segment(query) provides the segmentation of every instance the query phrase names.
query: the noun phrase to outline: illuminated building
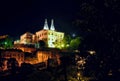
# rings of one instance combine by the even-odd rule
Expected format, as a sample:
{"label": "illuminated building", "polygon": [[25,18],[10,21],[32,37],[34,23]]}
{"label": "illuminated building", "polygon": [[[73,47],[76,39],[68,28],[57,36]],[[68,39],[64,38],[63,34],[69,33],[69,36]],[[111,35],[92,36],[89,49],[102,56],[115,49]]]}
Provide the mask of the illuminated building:
{"label": "illuminated building", "polygon": [[[6,67],[8,66],[7,63],[8,62],[10,58],[15,58],[19,65],[20,67],[22,63],[27,63],[39,65],[39,63],[44,63],[47,68],[48,63],[50,66],[55,66],[60,65],[61,61],[60,60],[61,55],[60,54],[61,51],[59,49],[53,48],[48,48],[44,49],[39,49],[31,53],[25,52],[21,51],[23,50],[15,49],[8,49],[2,50],[4,49],[0,50],[1,54],[0,52],[0,58],[4,58],[4,64],[2,70],[0,67],[0,71],[9,69]],[[51,61],[47,62],[49,61],[47,60],[53,60]],[[35,53],[34,54],[34,55],[31,54]]]}
{"label": "illuminated building", "polygon": [[55,30],[53,18],[51,21],[51,25],[49,29],[48,25],[47,20],[46,18],[45,21],[44,26],[42,30],[38,31],[34,34],[27,32],[24,34],[20,36],[20,40],[19,41],[15,41],[14,44],[35,44],[39,42],[41,40],[42,40],[46,43],[47,47],[54,48],[56,47],[57,44],[57,46],[61,44],[61,40],[62,41],[64,37],[64,33],[63,32],[59,32]]}
{"label": "illuminated building", "polygon": [[14,49],[7,49],[5,50],[1,50],[1,58],[5,58],[7,60],[4,60],[4,65],[3,70],[6,70],[7,68],[7,63],[8,59],[13,58],[15,58],[17,61],[20,67],[21,63],[25,62],[24,61],[24,52],[20,51],[22,50]]}
{"label": "illuminated building", "polygon": [[56,62],[59,66],[60,64],[60,56],[61,58],[60,54],[60,50],[53,48],[50,49],[38,50],[36,53],[37,56],[36,56],[38,60],[38,62],[45,62],[47,66],[48,62],[47,64],[48,60],[49,59],[53,59],[55,63]]}
{"label": "illuminated building", "polygon": [[20,36],[20,43],[23,44],[33,44],[34,43],[35,35],[29,32],[26,32],[26,33]]}
{"label": "illuminated building", "polygon": [[14,47],[14,49],[19,49],[23,51],[24,52],[32,53],[36,51],[36,48],[32,45],[27,45],[27,46],[23,44],[15,44]]}
{"label": "illuminated building", "polygon": [[0,39],[4,39],[8,37],[8,35],[2,35],[1,37],[0,35]]}
{"label": "illuminated building", "polygon": [[55,31],[54,22],[52,19],[51,24],[50,30],[48,27],[47,20],[45,20],[45,24],[44,25],[43,30],[41,30],[37,32],[36,31],[36,36],[39,42],[39,40],[41,40],[45,41],[48,47],[50,47],[54,48],[55,46],[55,44],[61,43],[62,40],[64,36],[64,33],[63,32],[59,32]]}

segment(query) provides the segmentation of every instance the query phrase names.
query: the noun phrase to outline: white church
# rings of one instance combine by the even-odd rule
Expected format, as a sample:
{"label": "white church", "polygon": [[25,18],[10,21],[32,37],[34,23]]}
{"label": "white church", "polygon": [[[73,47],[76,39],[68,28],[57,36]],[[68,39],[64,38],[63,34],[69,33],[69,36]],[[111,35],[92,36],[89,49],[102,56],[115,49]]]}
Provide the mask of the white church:
{"label": "white church", "polygon": [[27,45],[31,44],[35,45],[37,43],[41,40],[42,40],[46,43],[47,47],[51,48],[60,47],[61,47],[61,43],[64,37],[64,33],[63,32],[59,32],[55,30],[54,24],[54,20],[52,18],[51,23],[50,29],[47,22],[47,19],[45,19],[45,21],[43,29],[36,32],[34,33],[36,34],[33,34],[29,32],[27,32],[20,36],[20,40],[14,41],[14,44],[22,44]]}

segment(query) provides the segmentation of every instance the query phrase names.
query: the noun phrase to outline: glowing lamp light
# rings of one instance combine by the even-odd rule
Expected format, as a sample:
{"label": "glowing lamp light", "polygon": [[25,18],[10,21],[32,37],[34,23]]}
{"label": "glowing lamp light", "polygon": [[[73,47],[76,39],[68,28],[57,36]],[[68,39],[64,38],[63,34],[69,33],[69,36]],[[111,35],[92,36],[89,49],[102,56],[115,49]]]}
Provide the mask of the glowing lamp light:
{"label": "glowing lamp light", "polygon": [[77,74],[79,77],[81,75],[79,71]]}
{"label": "glowing lamp light", "polygon": [[5,46],[7,43],[8,42],[5,42]]}
{"label": "glowing lamp light", "polygon": [[64,47],[64,44],[60,45],[63,47]]}
{"label": "glowing lamp light", "polygon": [[92,55],[93,55],[97,52],[90,50],[92,51],[87,51]]}

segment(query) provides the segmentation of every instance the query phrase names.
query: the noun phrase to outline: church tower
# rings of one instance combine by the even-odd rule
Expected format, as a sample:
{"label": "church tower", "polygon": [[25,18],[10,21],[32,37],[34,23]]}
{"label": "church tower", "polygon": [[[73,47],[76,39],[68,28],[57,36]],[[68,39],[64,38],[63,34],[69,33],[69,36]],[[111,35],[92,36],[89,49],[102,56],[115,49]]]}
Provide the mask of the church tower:
{"label": "church tower", "polygon": [[51,23],[50,31],[51,30],[55,30],[54,24],[54,20],[52,18]]}
{"label": "church tower", "polygon": [[44,28],[43,29],[49,30],[48,23],[47,24],[47,19],[45,19]]}

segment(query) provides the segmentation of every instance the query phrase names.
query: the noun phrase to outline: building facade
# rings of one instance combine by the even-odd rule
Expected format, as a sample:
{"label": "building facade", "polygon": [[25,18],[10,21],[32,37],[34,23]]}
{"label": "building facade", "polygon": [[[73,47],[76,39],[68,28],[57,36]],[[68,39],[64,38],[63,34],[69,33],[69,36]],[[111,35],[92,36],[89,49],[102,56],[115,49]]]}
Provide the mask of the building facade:
{"label": "building facade", "polygon": [[20,41],[15,41],[14,44],[19,44],[17,43],[22,44],[35,44],[39,42],[41,40],[42,40],[46,43],[47,47],[54,48],[57,46],[55,45],[60,45],[60,44],[62,41],[64,37],[64,33],[63,32],[59,32],[55,30],[53,18],[51,21],[51,25],[49,29],[48,25],[47,20],[46,18],[45,21],[44,26],[42,30],[38,31],[34,34],[27,32],[24,34],[20,36]]}
{"label": "building facade", "polygon": [[50,49],[39,50],[36,52],[36,56],[37,58],[39,63],[43,63],[44,62],[47,68],[47,66],[52,66],[52,67],[60,65],[61,62],[60,57],[61,59],[60,50],[52,48]]}
{"label": "building facade", "polygon": [[1,50],[1,52],[0,57],[1,55],[0,59],[5,59],[1,62],[3,63],[2,68],[1,70],[0,68],[0,71],[5,70],[9,69],[8,68],[8,66],[7,61],[8,63],[10,58],[15,58],[18,63],[19,67],[20,66],[22,65],[20,64],[24,62],[24,52],[20,51],[22,50],[14,49],[7,49],[5,50]]}

